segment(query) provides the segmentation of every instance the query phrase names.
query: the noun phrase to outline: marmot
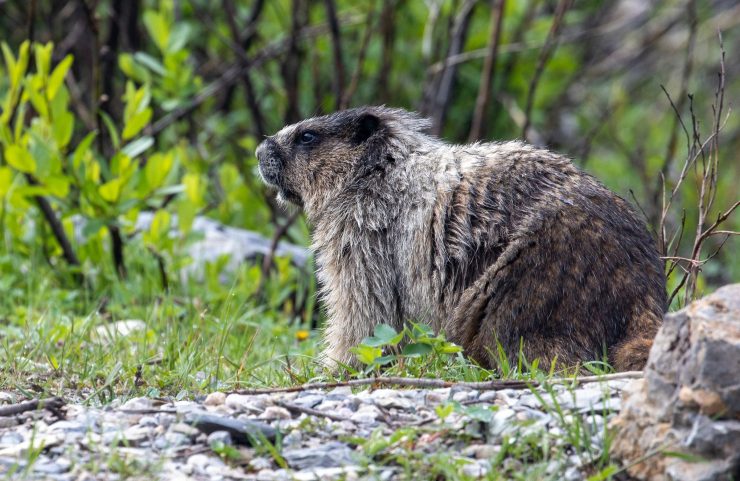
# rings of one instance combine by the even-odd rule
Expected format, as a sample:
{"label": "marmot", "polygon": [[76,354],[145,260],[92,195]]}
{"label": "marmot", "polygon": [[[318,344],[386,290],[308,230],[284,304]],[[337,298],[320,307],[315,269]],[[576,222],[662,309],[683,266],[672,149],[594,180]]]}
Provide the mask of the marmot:
{"label": "marmot", "polygon": [[464,348],[465,353],[486,367],[496,366],[498,341],[512,361],[522,351],[528,361],[540,358],[540,366],[564,365],[603,359],[605,354],[617,370],[642,369],[666,307],[665,276],[655,243],[629,204],[562,156],[517,141],[453,146],[426,133],[428,121],[404,110],[384,107],[363,107],[305,120],[287,127],[263,141],[256,151],[263,180],[278,191],[279,198],[302,207],[313,229],[312,242],[323,299],[327,307],[326,356],[333,361],[356,365],[351,349],[373,333],[376,324],[385,323],[400,329],[408,319],[427,323]]}

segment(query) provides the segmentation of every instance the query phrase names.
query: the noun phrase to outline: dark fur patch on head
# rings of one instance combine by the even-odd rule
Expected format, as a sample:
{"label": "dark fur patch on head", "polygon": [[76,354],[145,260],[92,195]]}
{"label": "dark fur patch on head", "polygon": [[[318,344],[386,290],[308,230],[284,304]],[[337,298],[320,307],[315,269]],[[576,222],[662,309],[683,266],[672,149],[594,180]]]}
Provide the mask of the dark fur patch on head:
{"label": "dark fur patch on head", "polygon": [[381,121],[377,116],[371,113],[362,113],[354,123],[354,132],[352,136],[351,141],[353,144],[358,145],[366,141],[371,137],[376,134],[381,127]]}

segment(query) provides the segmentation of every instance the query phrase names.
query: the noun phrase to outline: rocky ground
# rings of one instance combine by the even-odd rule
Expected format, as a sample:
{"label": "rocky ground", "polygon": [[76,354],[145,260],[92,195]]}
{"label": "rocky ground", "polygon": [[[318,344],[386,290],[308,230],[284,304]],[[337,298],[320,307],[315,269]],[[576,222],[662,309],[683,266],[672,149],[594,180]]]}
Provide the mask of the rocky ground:
{"label": "rocky ground", "polygon": [[139,397],[101,408],[70,404],[8,414],[7,409],[19,402],[12,393],[0,393],[7,415],[0,417],[0,475],[15,479],[83,480],[92,479],[232,480],[397,479],[486,479],[493,477],[528,479],[553,478],[567,480],[585,479],[603,466],[605,425],[620,407],[620,393],[628,379],[616,379],[580,385],[482,391],[457,387],[437,389],[353,389],[349,387],[256,395],[213,393],[200,400],[167,402]]}

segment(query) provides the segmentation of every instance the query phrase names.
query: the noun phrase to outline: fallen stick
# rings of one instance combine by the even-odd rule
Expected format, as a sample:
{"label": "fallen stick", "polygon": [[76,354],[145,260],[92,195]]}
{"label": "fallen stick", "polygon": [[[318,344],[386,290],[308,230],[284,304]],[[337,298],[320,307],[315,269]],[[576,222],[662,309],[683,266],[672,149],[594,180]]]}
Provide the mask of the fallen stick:
{"label": "fallen stick", "polygon": [[[313,383],[284,387],[243,389],[231,391],[238,394],[249,395],[297,392],[309,390],[317,390],[332,389],[338,387],[379,386],[399,386],[423,388],[450,388],[454,387],[481,390],[481,391],[507,389],[526,389],[532,387],[539,387],[544,383],[536,381],[505,380],[501,381],[464,382],[446,381],[439,379],[395,377],[376,377],[372,378],[360,379],[336,382],[325,382]],[[577,385],[604,381],[624,379],[637,379],[643,376],[643,371],[627,371],[613,374],[575,378],[555,378],[545,381],[544,384],[557,385]]]}
{"label": "fallen stick", "polygon": [[54,397],[42,400],[34,399],[7,406],[0,406],[0,417],[11,416],[34,410],[48,409],[55,411],[65,405],[65,403],[63,399],[59,397]]}
{"label": "fallen stick", "polygon": [[276,401],[276,405],[280,406],[292,412],[301,413],[311,416],[320,417],[324,417],[336,421],[340,422],[345,421],[349,421],[350,419],[344,416],[322,411],[315,409],[297,405],[290,403],[280,401]]}

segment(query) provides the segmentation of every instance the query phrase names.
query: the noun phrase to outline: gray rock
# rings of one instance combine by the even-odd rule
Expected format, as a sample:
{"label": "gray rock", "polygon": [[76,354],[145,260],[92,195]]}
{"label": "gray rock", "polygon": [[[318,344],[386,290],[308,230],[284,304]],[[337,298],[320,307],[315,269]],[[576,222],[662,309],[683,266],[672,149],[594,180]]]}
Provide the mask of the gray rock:
{"label": "gray rock", "polygon": [[146,410],[154,408],[154,403],[152,399],[143,397],[139,397],[130,399],[121,405],[120,409],[125,410],[132,410],[134,411],[139,410]]}
{"label": "gray rock", "polygon": [[285,408],[280,406],[268,406],[262,414],[259,415],[259,419],[266,420],[286,420],[291,419],[291,415],[289,411]]}
{"label": "gray rock", "polygon": [[374,423],[380,415],[380,410],[376,406],[372,405],[362,405],[356,412],[352,414],[350,420],[357,423],[361,423],[365,424],[370,423]]}
{"label": "gray rock", "polygon": [[348,446],[340,442],[333,441],[316,447],[297,449],[287,449],[283,451],[283,456],[290,467],[300,470],[314,468],[324,468],[348,465],[352,463],[351,455],[352,451]]}
{"label": "gray rock", "polygon": [[230,433],[227,431],[215,431],[208,435],[207,440],[208,445],[212,448],[219,445],[233,445],[233,440]]}
{"label": "gray rock", "polygon": [[300,396],[296,397],[292,402],[292,404],[302,407],[309,408],[313,408],[324,401],[324,396],[317,394],[306,394],[308,395]]}
{"label": "gray rock", "polygon": [[[192,232],[200,234],[201,238],[188,244],[188,255],[194,261],[181,272],[184,277],[202,278],[207,262],[213,262],[224,256],[229,259],[225,267],[226,272],[234,272],[243,262],[256,259],[267,255],[271,249],[271,240],[255,232],[227,226],[209,218],[197,216],[192,225]],[[284,242],[279,242],[275,250],[275,255],[281,257],[289,257],[294,265],[301,267],[307,263],[309,256],[307,249]],[[153,214],[149,212],[141,212],[138,217],[136,224],[136,230],[140,232],[148,230],[153,219]],[[177,227],[177,218],[173,216],[171,236],[176,237],[181,235]],[[80,235],[81,236],[84,220],[81,220]]]}
{"label": "gray rock", "polygon": [[635,464],[628,469],[629,474],[638,479],[683,481],[696,480],[728,480],[740,474],[740,386],[737,378],[740,371],[740,283],[725,287],[675,313],[667,314],[655,339],[645,371],[645,377],[630,384],[624,390],[623,409],[613,422],[617,435],[612,445],[612,454],[626,465],[639,458],[645,453],[667,444],[690,457],[704,458],[702,463],[695,463],[684,457],[656,455],[649,463]]}
{"label": "gray rock", "polygon": [[488,434],[489,440],[500,436],[515,423],[516,412],[512,409],[508,408],[504,408],[499,410],[493,415],[493,419],[488,424]]}

